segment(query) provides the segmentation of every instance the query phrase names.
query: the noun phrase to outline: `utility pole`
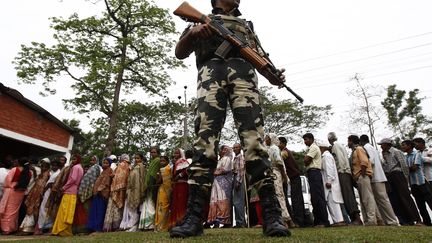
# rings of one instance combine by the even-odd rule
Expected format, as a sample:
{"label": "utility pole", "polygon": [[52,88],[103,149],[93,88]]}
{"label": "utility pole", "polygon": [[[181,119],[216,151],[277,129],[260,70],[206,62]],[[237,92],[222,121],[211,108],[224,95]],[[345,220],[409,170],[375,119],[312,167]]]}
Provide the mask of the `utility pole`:
{"label": "utility pole", "polygon": [[[186,150],[188,145],[187,134],[188,134],[187,123],[188,108],[187,103],[187,96],[186,94],[187,86],[184,86],[184,117],[183,124],[184,122],[183,133],[183,141],[182,146],[184,150]],[[178,96],[179,101],[181,101],[181,96]]]}

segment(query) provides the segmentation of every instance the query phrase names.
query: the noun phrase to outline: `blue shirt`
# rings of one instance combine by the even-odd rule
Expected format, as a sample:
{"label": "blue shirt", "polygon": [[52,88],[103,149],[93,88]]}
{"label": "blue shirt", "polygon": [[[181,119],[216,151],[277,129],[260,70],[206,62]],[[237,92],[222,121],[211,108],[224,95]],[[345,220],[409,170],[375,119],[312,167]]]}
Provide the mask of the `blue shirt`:
{"label": "blue shirt", "polygon": [[406,155],[406,160],[408,167],[410,167],[414,165],[417,165],[417,170],[413,172],[409,171],[409,177],[410,185],[421,185],[425,184],[425,179],[423,171],[423,160],[421,154],[422,153],[417,153],[416,151],[412,151]]}

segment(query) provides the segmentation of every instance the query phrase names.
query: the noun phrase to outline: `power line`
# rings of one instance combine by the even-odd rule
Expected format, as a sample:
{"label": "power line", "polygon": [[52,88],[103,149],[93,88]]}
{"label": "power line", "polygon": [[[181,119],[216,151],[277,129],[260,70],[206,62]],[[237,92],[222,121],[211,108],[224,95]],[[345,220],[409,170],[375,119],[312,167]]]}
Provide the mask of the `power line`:
{"label": "power line", "polygon": [[[430,66],[425,66],[408,69],[397,71],[387,73],[379,74],[371,76],[367,76],[367,79],[372,78],[383,76],[386,76],[394,74],[407,72],[424,69],[428,68],[432,68],[432,65],[428,65]],[[296,87],[296,89],[300,89],[311,88],[319,87],[329,85],[339,84],[344,83],[350,82],[350,80],[346,80],[344,81],[340,81],[324,83],[319,84],[315,85],[311,85],[299,87]]]}
{"label": "power line", "polygon": [[358,48],[348,50],[322,56],[310,58],[294,62],[286,64],[287,66],[292,65],[303,63],[315,60],[323,59],[325,58],[339,55],[356,51],[367,49],[379,46],[397,42],[409,39],[417,38],[423,36],[429,35],[432,34],[432,32],[426,32],[426,33],[410,36],[394,40],[383,42],[366,46]]}
{"label": "power line", "polygon": [[372,59],[374,58],[388,55],[418,48],[432,45],[432,41],[428,43],[424,44],[406,48],[401,49],[389,52],[379,54],[367,57],[351,60],[349,61],[332,64],[322,66],[314,68],[304,70],[292,73],[288,73],[284,75],[286,76],[293,76],[297,74],[305,73],[317,70],[324,69],[331,67],[343,65],[360,61]]}
{"label": "power line", "polygon": [[[345,76],[347,72],[352,72],[353,68],[349,69],[343,69],[342,71],[336,72],[339,74],[335,75],[334,76],[335,72],[330,73],[320,74],[292,80],[289,81],[290,84],[296,84],[304,80],[309,81],[318,79],[322,80],[326,78],[331,78],[340,77],[343,75]],[[375,67],[378,66],[378,65],[391,63],[398,62],[400,61],[400,59],[396,59],[396,60],[381,62],[369,64],[367,66],[357,67],[354,69],[362,70],[366,69],[370,66],[374,67],[372,70],[378,69],[382,70],[384,68],[380,67]],[[403,60],[405,60],[422,56],[424,56],[432,54],[432,52],[428,52],[420,55],[412,56],[403,58]],[[421,61],[428,60],[428,61],[432,59],[429,58],[425,59],[423,59],[415,61],[409,62],[402,62],[397,64],[412,64],[417,63]],[[390,68],[392,67],[387,67]]]}

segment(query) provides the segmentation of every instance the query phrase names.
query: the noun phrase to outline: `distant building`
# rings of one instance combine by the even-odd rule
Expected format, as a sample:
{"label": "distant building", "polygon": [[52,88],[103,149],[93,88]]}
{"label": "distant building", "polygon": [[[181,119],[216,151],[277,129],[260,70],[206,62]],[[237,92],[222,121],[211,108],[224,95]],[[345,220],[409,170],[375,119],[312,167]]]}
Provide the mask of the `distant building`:
{"label": "distant building", "polygon": [[73,130],[41,107],[30,100],[26,99],[21,93],[16,90],[7,87],[0,83],[0,160],[4,159],[6,155],[11,155],[15,158],[26,156],[32,158],[38,158],[51,156],[64,155],[69,159],[74,139]]}

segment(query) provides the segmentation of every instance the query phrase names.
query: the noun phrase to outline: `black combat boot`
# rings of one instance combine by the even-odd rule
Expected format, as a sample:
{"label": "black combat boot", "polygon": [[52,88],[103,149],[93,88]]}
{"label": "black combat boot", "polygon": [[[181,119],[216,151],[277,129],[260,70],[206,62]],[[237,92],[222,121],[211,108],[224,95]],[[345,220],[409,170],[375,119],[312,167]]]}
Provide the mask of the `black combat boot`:
{"label": "black combat boot", "polygon": [[261,187],[259,191],[260,204],[262,208],[263,222],[263,232],[265,236],[276,237],[290,236],[291,234],[289,230],[285,226],[281,214],[281,209],[278,201],[276,196],[275,189],[273,184],[268,184]]}
{"label": "black combat boot", "polygon": [[194,236],[198,236],[203,234],[203,215],[205,206],[208,202],[209,196],[209,189],[204,186],[193,185],[189,185],[189,194],[186,214],[182,222],[177,226],[173,227],[170,231],[170,237],[175,238],[182,238]]}

